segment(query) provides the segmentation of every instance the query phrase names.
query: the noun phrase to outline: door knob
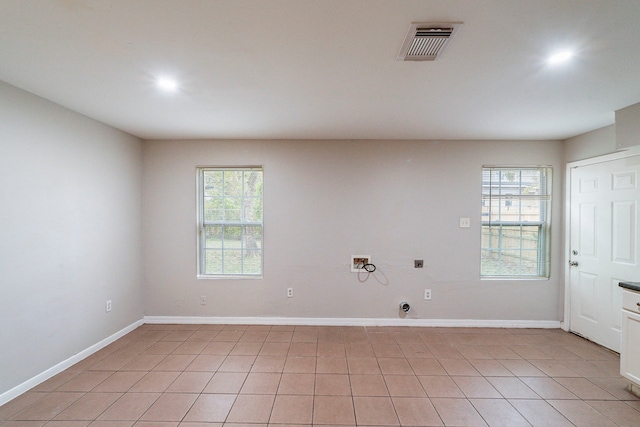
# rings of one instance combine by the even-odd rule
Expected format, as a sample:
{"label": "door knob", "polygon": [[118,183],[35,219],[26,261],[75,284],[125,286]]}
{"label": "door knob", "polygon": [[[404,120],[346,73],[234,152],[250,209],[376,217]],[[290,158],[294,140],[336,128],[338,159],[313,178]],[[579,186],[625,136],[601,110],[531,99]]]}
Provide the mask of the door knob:
{"label": "door knob", "polygon": [[574,261],[569,261],[569,266],[574,267],[578,266],[578,262]]}

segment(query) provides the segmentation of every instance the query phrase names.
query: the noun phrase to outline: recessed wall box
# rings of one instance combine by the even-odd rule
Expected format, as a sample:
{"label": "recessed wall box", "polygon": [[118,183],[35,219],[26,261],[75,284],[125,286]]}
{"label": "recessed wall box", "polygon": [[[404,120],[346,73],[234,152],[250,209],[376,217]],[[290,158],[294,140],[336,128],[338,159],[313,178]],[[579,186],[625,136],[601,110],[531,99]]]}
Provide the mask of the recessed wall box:
{"label": "recessed wall box", "polygon": [[363,268],[365,264],[370,264],[371,262],[371,256],[369,255],[351,255],[350,262],[351,268],[351,272],[356,272],[367,271]]}

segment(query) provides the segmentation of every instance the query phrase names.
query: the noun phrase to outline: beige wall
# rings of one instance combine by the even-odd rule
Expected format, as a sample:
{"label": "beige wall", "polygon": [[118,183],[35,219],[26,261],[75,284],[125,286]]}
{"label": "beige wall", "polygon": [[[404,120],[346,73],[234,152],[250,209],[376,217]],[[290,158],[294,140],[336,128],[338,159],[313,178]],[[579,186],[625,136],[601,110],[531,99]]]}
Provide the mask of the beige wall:
{"label": "beige wall", "polygon": [[[561,237],[562,142],[510,141],[493,142],[435,141],[147,141],[143,142],[144,186],[143,194],[145,299],[147,316],[188,316],[334,318],[399,318],[398,303],[405,299],[412,304],[411,318],[432,319],[559,320],[559,296],[562,290]],[[554,170],[553,228],[551,278],[547,281],[480,281],[479,274],[481,166],[486,165],[552,165]],[[264,165],[264,279],[254,280],[196,280],[196,219],[195,167],[205,165],[223,166]],[[350,272],[348,261],[351,254],[370,254],[378,270],[368,278]],[[471,229],[458,227],[459,217],[471,217]],[[425,288],[433,289],[433,301],[425,302],[422,298]],[[413,259],[425,259],[425,269],[413,268]],[[285,298],[287,287],[294,287],[294,299]],[[207,295],[208,305],[200,306],[199,295]]]}
{"label": "beige wall", "polygon": [[627,149],[632,147],[636,147],[640,145],[640,103],[638,103],[616,111],[615,115],[616,145],[617,149]]}
{"label": "beige wall", "polygon": [[[141,143],[138,139],[11,86],[0,81],[0,276],[0,401],[24,382],[103,340],[143,317],[141,244]],[[105,314],[105,303],[108,298],[113,302],[113,311]]]}
{"label": "beige wall", "polygon": [[568,139],[564,141],[564,158],[566,163],[592,158],[624,150],[638,150],[640,146],[640,103],[615,111],[615,124],[588,132]]}
{"label": "beige wall", "polygon": [[565,140],[564,143],[564,157],[566,163],[600,156],[612,153],[616,151],[616,125],[611,125]]}

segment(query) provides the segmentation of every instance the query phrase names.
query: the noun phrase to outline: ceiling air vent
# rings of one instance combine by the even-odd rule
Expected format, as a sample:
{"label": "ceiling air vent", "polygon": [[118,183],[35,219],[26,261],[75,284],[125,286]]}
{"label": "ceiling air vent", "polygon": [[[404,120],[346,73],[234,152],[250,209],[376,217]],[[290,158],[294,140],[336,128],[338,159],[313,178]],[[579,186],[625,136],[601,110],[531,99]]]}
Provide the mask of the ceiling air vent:
{"label": "ceiling air vent", "polygon": [[445,49],[457,31],[462,25],[462,23],[412,23],[409,30],[397,59],[405,61],[432,61],[437,59]]}

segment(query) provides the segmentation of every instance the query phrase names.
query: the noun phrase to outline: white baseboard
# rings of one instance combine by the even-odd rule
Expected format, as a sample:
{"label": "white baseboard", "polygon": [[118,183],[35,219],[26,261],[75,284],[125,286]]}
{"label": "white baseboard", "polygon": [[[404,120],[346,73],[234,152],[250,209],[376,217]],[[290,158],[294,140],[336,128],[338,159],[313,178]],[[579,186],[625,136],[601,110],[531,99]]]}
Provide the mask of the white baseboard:
{"label": "white baseboard", "polygon": [[70,367],[113,342],[142,325],[145,322],[141,319],[82,351],[63,361],[50,368],[17,386],[1,394],[0,395],[0,406],[12,400],[27,391]]}
{"label": "white baseboard", "polygon": [[404,319],[382,318],[299,318],[277,317],[218,317],[144,316],[144,323],[149,324],[236,324],[259,325],[298,325],[321,326],[409,326],[432,327],[470,327],[493,328],[531,328],[554,329],[560,328],[560,321],[530,320],[487,320],[465,319]]}

